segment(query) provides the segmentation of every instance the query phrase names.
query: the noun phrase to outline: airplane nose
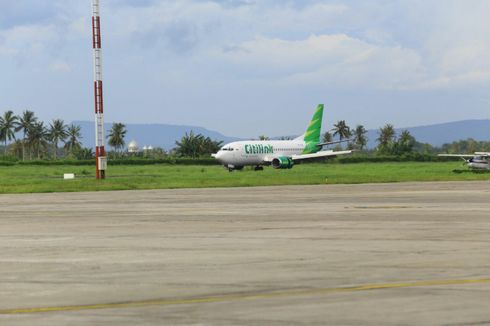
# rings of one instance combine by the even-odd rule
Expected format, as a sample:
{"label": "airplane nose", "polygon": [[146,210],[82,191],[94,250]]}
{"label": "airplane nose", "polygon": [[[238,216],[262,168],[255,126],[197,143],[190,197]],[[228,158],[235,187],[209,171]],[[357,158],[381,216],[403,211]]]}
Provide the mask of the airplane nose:
{"label": "airplane nose", "polygon": [[211,155],[217,160],[221,162],[221,161],[223,154],[220,150],[218,153],[214,154]]}

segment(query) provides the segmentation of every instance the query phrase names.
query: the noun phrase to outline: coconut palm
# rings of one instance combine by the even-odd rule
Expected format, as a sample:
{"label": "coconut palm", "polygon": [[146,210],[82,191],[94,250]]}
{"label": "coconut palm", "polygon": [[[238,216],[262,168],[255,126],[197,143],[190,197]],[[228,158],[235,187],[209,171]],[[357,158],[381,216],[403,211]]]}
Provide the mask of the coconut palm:
{"label": "coconut palm", "polygon": [[210,155],[211,153],[215,153],[219,150],[222,145],[223,141],[213,141],[210,137],[206,137],[201,134],[195,135],[192,130],[190,133],[186,133],[181,139],[180,141],[176,141],[177,146],[175,150],[177,155],[187,157],[191,157],[196,158],[200,156]]}
{"label": "coconut palm", "polygon": [[18,158],[22,157],[23,141],[17,139],[9,145],[9,153],[15,157]]}
{"label": "coconut palm", "polygon": [[331,143],[333,141],[333,137],[331,132],[325,132],[323,135],[322,142],[325,143]]}
{"label": "coconut palm", "polygon": [[379,145],[378,146],[378,150],[381,152],[387,152],[391,151],[392,148],[395,141],[396,132],[394,126],[391,124],[386,124],[384,127],[380,128],[379,132],[379,136],[377,140]]}
{"label": "coconut palm", "polygon": [[67,132],[67,141],[65,142],[64,149],[68,152],[72,154],[74,150],[78,150],[81,148],[81,144],[80,140],[82,139],[81,132],[81,127],[73,124],[68,127]]}
{"label": "coconut palm", "polygon": [[117,151],[122,149],[125,145],[125,143],[124,139],[127,132],[123,123],[113,123],[112,127],[107,137],[108,139],[108,144],[112,147]]}
{"label": "coconut palm", "polygon": [[49,128],[48,133],[49,138],[52,142],[53,146],[53,154],[55,161],[57,158],[58,144],[60,141],[64,141],[68,136],[67,129],[67,125],[65,125],[63,120],[59,119],[56,119],[50,124]]}
{"label": "coconut palm", "polygon": [[408,130],[404,130],[400,135],[398,140],[396,143],[397,150],[398,154],[408,153],[412,152],[416,142],[415,138],[412,136]]}
{"label": "coconut palm", "polygon": [[200,142],[198,150],[198,155],[201,156],[207,156],[212,154],[218,152],[221,147],[222,147],[223,143],[222,141],[215,141],[213,140],[209,137],[201,137]]}
{"label": "coconut palm", "polygon": [[357,147],[362,151],[367,144],[368,140],[368,138],[366,137],[367,131],[362,125],[358,125],[354,130],[354,141]]}
{"label": "coconut palm", "polygon": [[37,154],[37,158],[40,159],[42,154],[47,153],[49,136],[48,130],[45,127],[43,122],[36,122],[28,129],[27,134],[27,143],[31,148]]}
{"label": "coconut palm", "polygon": [[176,146],[177,144],[176,151],[177,155],[181,156],[192,157],[199,157],[199,148],[204,138],[202,134],[195,135],[191,129],[190,133],[186,133],[181,139],[180,141],[176,141]]}
{"label": "coconut palm", "polygon": [[15,140],[15,131],[18,125],[18,120],[17,116],[14,115],[13,111],[8,110],[10,111],[6,111],[2,117],[0,117],[0,140],[4,141],[4,147],[5,145],[4,151],[5,155],[7,152],[7,141]]}
{"label": "coconut palm", "polygon": [[78,147],[80,148],[75,148],[73,151],[74,156],[78,159],[81,160],[88,160],[93,159],[95,154],[93,152],[91,148],[84,148]]}
{"label": "coconut palm", "polygon": [[27,133],[30,128],[37,122],[37,118],[35,116],[34,112],[27,110],[25,110],[21,116],[19,118],[19,122],[18,126],[15,131],[17,132],[21,131],[23,132],[22,149],[22,159],[24,162],[25,158],[25,149]]}
{"label": "coconut palm", "polygon": [[341,140],[349,138],[352,134],[350,128],[346,123],[345,120],[341,120],[334,124],[334,128],[333,130],[334,132],[332,137],[339,136],[340,141]]}

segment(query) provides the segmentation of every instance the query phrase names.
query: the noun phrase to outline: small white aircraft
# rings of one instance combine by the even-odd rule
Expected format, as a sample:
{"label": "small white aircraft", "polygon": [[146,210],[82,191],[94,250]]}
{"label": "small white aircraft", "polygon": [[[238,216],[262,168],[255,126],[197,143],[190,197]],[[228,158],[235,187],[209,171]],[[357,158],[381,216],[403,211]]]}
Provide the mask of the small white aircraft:
{"label": "small white aircraft", "polygon": [[315,113],[305,134],[292,140],[274,140],[258,141],[254,140],[233,142],[225,145],[215,154],[211,154],[231,172],[234,170],[241,170],[247,165],[255,166],[255,170],[263,170],[263,165],[270,165],[275,169],[291,169],[295,163],[304,160],[327,157],[333,157],[341,155],[352,154],[351,150],[335,152],[331,150],[321,151],[324,146],[340,143],[348,140],[325,143],[320,143],[321,128],[323,116],[324,104],[319,104]]}
{"label": "small white aircraft", "polygon": [[475,170],[490,170],[490,152],[476,152],[473,154],[440,154],[437,156],[444,157],[458,157],[464,160],[470,169]]}

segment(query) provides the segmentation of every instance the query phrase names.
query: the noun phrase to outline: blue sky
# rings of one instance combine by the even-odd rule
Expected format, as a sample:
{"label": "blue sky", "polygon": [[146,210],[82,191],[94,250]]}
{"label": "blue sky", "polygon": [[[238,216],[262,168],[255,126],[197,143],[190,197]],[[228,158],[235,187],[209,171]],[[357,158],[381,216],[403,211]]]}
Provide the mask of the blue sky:
{"label": "blue sky", "polygon": [[[196,0],[163,1],[159,0],[101,0],[106,104],[106,120],[130,123],[164,123],[198,125],[239,137],[302,133],[318,103],[326,104],[325,122],[329,124],[344,118],[350,125],[363,124],[369,128],[376,128],[388,122],[404,127],[465,119],[490,119],[490,25],[488,21],[490,0],[329,1],[229,0],[214,1]],[[0,0],[0,111],[32,109],[44,120],[62,117],[66,121],[92,119],[91,0]]]}

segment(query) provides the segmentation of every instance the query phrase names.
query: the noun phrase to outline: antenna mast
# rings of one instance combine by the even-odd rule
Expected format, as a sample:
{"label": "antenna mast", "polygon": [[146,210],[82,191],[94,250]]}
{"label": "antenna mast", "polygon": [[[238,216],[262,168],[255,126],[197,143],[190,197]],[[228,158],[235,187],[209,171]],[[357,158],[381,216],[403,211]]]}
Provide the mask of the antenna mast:
{"label": "antenna mast", "polygon": [[105,156],[104,120],[103,117],[104,110],[103,91],[102,55],[101,40],[100,11],[100,4],[99,0],[92,0],[92,6],[93,12],[92,21],[93,43],[93,54],[94,76],[94,87],[95,109],[95,139],[96,145],[95,149],[96,161],[96,179],[105,179],[105,174],[107,167],[107,160]]}

